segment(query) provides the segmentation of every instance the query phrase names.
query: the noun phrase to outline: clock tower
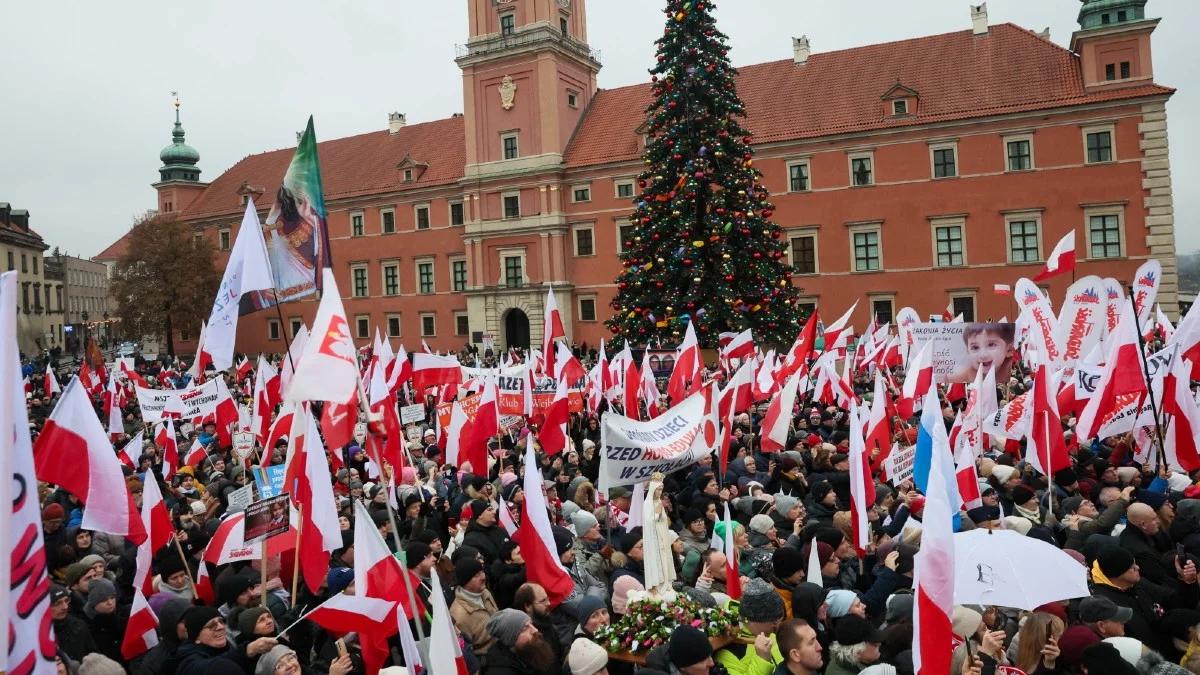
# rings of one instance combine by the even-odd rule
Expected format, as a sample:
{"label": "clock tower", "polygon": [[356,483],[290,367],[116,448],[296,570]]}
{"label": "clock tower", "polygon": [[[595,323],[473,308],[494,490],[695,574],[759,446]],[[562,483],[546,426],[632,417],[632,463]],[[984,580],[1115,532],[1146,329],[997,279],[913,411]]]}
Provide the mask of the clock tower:
{"label": "clock tower", "polygon": [[595,93],[600,56],[588,46],[585,0],[468,0],[469,40],[458,48],[457,62],[463,73],[465,166],[462,180],[465,218],[463,237],[468,269],[467,305],[472,341],[478,343],[484,335],[491,335],[502,348],[540,345],[546,293],[552,288],[565,325],[573,325],[573,287],[567,267],[570,229],[566,213],[564,152]]}

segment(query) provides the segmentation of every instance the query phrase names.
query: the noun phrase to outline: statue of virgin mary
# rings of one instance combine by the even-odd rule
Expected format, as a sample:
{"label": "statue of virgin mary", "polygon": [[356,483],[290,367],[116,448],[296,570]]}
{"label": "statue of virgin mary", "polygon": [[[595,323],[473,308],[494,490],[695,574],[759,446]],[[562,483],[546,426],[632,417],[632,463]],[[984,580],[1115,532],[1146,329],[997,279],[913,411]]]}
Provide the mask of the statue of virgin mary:
{"label": "statue of virgin mary", "polygon": [[651,597],[671,600],[675,595],[672,584],[676,578],[673,553],[670,546],[673,540],[669,519],[662,505],[663,477],[662,473],[655,473],[646,489],[646,497],[642,506],[643,510],[642,515],[645,586]]}

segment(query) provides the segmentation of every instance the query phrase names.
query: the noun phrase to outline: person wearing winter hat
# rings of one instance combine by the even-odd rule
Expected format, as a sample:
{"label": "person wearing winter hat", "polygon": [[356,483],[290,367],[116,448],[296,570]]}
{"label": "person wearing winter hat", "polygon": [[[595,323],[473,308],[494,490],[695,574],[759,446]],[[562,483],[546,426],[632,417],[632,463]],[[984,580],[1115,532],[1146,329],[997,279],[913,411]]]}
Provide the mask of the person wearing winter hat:
{"label": "person wearing winter hat", "polygon": [[475,500],[470,503],[472,516],[467,526],[463,540],[464,544],[476,548],[483,555],[486,565],[490,565],[498,558],[501,545],[508,539],[505,529],[499,525],[496,509],[490,502],[482,500]]}
{"label": "person wearing winter hat", "polygon": [[71,592],[64,587],[57,584],[50,584],[50,615],[60,649],[72,659],[78,660],[88,653],[97,651],[97,646],[86,622],[71,611]]}
{"label": "person wearing winter hat", "polygon": [[1096,673],[1106,675],[1139,675],[1137,669],[1131,664],[1125,661],[1115,646],[1106,642],[1100,642],[1084,649],[1079,663],[1085,673]]}
{"label": "person wearing winter hat", "polygon": [[450,614],[459,631],[470,638],[476,655],[482,657],[492,646],[496,639],[487,630],[488,619],[499,609],[496,602],[486,585],[486,578],[483,565],[474,554],[460,558],[454,565],[454,576],[457,586],[454,593],[454,599],[449,608]]}
{"label": "person wearing winter hat", "polygon": [[[183,623],[186,628],[187,640],[175,651],[176,673],[180,675],[193,675],[229,672],[230,665],[242,672],[237,662],[238,652],[229,643],[225,620],[216,608],[204,606],[194,606],[183,615]],[[256,639],[246,647],[246,656],[253,658],[266,654],[277,644],[277,639],[264,637]]]}
{"label": "person wearing winter hat", "polygon": [[803,547],[801,553],[806,566],[811,554],[811,546],[817,545],[817,558],[822,566],[820,572],[825,581],[824,586],[828,587],[836,582],[840,569],[840,562],[836,555],[836,549],[825,543],[814,540]]}
{"label": "person wearing winter hat", "polygon": [[591,595],[586,595],[577,602],[575,609],[575,614],[578,626],[575,631],[575,636],[593,637],[598,629],[611,623],[611,618],[604,599]]}
{"label": "person wearing winter hat", "polygon": [[627,595],[633,591],[645,591],[644,585],[637,579],[631,575],[624,575],[619,577],[613,582],[612,603],[613,612],[618,615],[625,615],[629,600]]}
{"label": "person wearing winter hat", "polygon": [[665,655],[669,666],[682,675],[707,675],[714,665],[713,650],[708,638],[701,630],[686,624],[677,627],[673,630],[666,646]]}
{"label": "person wearing winter hat", "polygon": [[522,675],[533,675],[550,673],[561,667],[561,663],[556,663],[553,648],[534,625],[530,615],[518,609],[507,608],[497,612],[487,620],[486,629],[494,644],[483,659],[482,672],[501,672]]}
{"label": "person wearing winter hat", "polygon": [[961,605],[954,606],[951,618],[952,628],[954,634],[963,640],[969,640],[976,636],[983,624],[983,617],[981,613],[969,607]]}
{"label": "person wearing winter hat", "polygon": [[796,585],[804,580],[805,572],[804,567],[806,562],[801,552],[788,546],[784,546],[773,551],[771,563],[772,573],[771,583],[784,605],[784,619],[792,618],[792,598]]}
{"label": "person wearing winter hat", "polygon": [[589,639],[583,638],[577,640],[571,645],[567,660],[567,664],[572,675],[606,675],[609,658],[608,652],[602,647]]}
{"label": "person wearing winter hat", "polygon": [[866,608],[855,592],[842,589],[835,589],[830,591],[826,597],[826,601],[829,605],[828,616],[832,619],[837,619],[852,614],[865,618]]}
{"label": "person wearing winter hat", "polygon": [[354,595],[354,570],[350,568],[342,567],[330,569],[327,573],[326,583],[329,596],[331,596],[343,593],[350,595]]}
{"label": "person wearing winter hat", "polygon": [[707,521],[704,515],[700,510],[689,507],[683,511],[682,516],[683,529],[680,534],[680,539],[684,547],[685,554],[691,554],[702,555],[709,547],[711,539],[707,531]]}
{"label": "person wearing winter hat", "polygon": [[1197,602],[1196,583],[1183,584],[1176,593],[1142,580],[1139,567],[1132,553],[1120,546],[1108,544],[1101,547],[1096,556],[1091,569],[1091,574],[1094,588],[1093,595],[1108,598],[1117,606],[1132,609],[1132,617],[1125,624],[1125,635],[1139,640],[1153,647],[1169,640],[1169,636],[1159,634],[1160,611],[1177,607],[1195,607]]}
{"label": "person wearing winter hat", "polygon": [[760,579],[752,579],[744,588],[739,611],[743,622],[736,640],[715,653],[714,659],[730,673],[745,673],[766,672],[783,659],[777,644],[775,632],[785,613],[784,603],[772,585]]}
{"label": "person wearing winter hat", "polygon": [[835,640],[829,651],[825,675],[851,675],[880,660],[880,643],[883,635],[865,618],[854,615],[849,615],[835,621]]}
{"label": "person wearing winter hat", "polygon": [[85,655],[79,665],[78,675],[125,675],[125,668],[117,661],[100,653],[92,653]]}
{"label": "person wearing winter hat", "polygon": [[1068,626],[1059,640],[1060,655],[1058,660],[1064,665],[1073,666],[1081,661],[1083,650],[1092,645],[1101,642],[1104,638],[1124,635],[1125,625],[1132,617],[1132,610],[1126,607],[1120,607],[1107,597],[1099,596],[1090,596],[1082,599],[1078,606],[1079,624]]}
{"label": "person wearing winter hat", "polygon": [[103,578],[97,578],[90,583],[87,600],[84,609],[84,615],[88,628],[99,652],[116,660],[121,660],[120,646],[124,635],[124,628],[128,615],[128,607],[120,608],[120,614],[125,616],[118,616],[117,591],[113,583]]}

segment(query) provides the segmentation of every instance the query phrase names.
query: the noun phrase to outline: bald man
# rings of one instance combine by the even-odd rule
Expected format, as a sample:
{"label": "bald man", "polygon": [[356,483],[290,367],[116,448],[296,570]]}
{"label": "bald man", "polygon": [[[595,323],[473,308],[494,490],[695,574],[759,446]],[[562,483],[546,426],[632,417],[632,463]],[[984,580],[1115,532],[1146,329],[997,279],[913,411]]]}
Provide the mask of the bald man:
{"label": "bald man", "polygon": [[[1128,525],[1119,537],[1120,545],[1133,555],[1141,571],[1142,576],[1153,583],[1173,588],[1178,585],[1178,576],[1170,560],[1163,562],[1164,555],[1174,551],[1174,544],[1167,533],[1163,531],[1155,507],[1140,501],[1129,505],[1126,513]],[[1145,492],[1138,496],[1143,497]]]}

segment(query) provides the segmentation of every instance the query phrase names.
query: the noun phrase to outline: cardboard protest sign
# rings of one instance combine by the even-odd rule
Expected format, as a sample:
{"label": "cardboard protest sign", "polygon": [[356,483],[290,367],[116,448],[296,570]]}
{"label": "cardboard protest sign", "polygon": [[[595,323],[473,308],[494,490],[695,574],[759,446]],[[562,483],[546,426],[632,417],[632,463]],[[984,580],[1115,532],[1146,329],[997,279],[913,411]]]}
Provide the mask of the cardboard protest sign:
{"label": "cardboard protest sign", "polygon": [[703,393],[696,393],[652,420],[643,422],[612,413],[606,413],[601,419],[601,465],[598,490],[605,492],[612,486],[633,484],[648,481],[654,473],[666,474],[691,465],[710,453],[717,442],[717,430],[714,421],[707,415]]}
{"label": "cardboard protest sign", "polygon": [[915,445],[905,447],[896,447],[883,462],[889,481],[893,486],[898,486],[905,481],[910,479],[914,473]]}
{"label": "cardboard protest sign", "polygon": [[216,380],[211,380],[202,385],[179,390],[161,390],[135,387],[137,397],[143,420],[147,423],[156,423],[162,421],[164,409],[170,404],[172,409],[176,411],[178,418],[189,420],[215,414],[220,398],[220,394]]}
{"label": "cardboard protest sign", "polygon": [[416,404],[404,406],[400,408],[400,418],[402,424],[408,424],[423,421],[426,415],[424,404]]}
{"label": "cardboard protest sign", "polygon": [[969,383],[974,381],[977,370],[995,367],[997,382],[1008,381],[1014,358],[1015,325],[1010,323],[942,323],[915,324],[912,328],[915,354],[927,342],[932,342],[932,360],[936,382],[942,383]]}
{"label": "cardboard protest sign", "polygon": [[287,532],[290,527],[289,521],[290,509],[288,494],[284,493],[269,498],[263,499],[248,505],[245,509],[245,531],[244,542],[247,547],[270,538]]}
{"label": "cardboard protest sign", "polygon": [[264,470],[260,467],[252,467],[252,473],[260,498],[265,499],[276,496],[282,493],[286,469],[285,465],[271,465]]}
{"label": "cardboard protest sign", "polygon": [[232,492],[228,496],[228,505],[227,512],[232,513],[240,512],[250,505],[253,500],[253,484],[248,484]]}

